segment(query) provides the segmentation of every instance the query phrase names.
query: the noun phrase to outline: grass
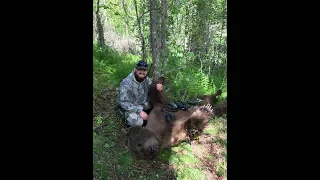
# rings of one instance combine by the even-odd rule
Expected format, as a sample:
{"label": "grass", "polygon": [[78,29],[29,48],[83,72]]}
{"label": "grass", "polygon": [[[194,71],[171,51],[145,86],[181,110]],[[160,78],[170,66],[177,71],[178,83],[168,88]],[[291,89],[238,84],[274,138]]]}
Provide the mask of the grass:
{"label": "grass", "polygon": [[[170,150],[163,150],[154,161],[149,161],[137,160],[133,157],[125,146],[123,135],[121,130],[124,126],[124,122],[116,108],[117,88],[122,79],[126,77],[133,69],[134,65],[138,58],[131,55],[123,55],[109,49],[99,49],[95,46],[94,53],[94,118],[93,116],[94,127],[107,123],[108,125],[98,129],[93,134],[93,180],[123,179],[144,179],[148,180],[155,179],[200,179],[200,180],[220,178],[226,179],[226,165],[227,156],[226,147],[227,143],[226,134],[226,119],[222,118],[211,119],[208,126],[204,131],[205,135],[200,137],[195,141],[190,144],[184,142]],[[217,88],[223,84],[221,76],[212,75],[209,79],[213,77],[220,77],[212,81]],[[174,96],[180,86],[173,85],[168,93]],[[192,79],[192,74],[182,73],[185,79]],[[225,91],[222,96],[222,100],[227,95]],[[206,88],[200,86],[198,82],[199,88]],[[188,96],[192,96],[187,92]],[[207,142],[203,143],[205,139]]]}
{"label": "grass", "polygon": [[202,168],[195,165],[200,164],[200,160],[193,154],[191,145],[186,143],[183,143],[176,147],[173,147],[171,151],[170,156],[165,156],[170,153],[166,152],[165,151],[165,155],[160,159],[168,159],[170,164],[172,164],[175,169],[177,173],[176,174],[179,180],[180,179],[190,179],[194,178],[198,179],[202,179],[204,178],[203,174],[201,170]]}

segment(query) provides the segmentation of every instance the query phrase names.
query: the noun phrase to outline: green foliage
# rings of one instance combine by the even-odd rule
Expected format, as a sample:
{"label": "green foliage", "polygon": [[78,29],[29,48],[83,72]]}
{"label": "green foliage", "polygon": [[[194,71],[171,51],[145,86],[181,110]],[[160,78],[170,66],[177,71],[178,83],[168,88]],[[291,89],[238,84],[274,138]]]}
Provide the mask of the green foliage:
{"label": "green foliage", "polygon": [[121,157],[120,155],[118,160],[119,164],[119,168],[117,170],[118,175],[122,176],[120,175],[124,173],[125,173],[130,170],[130,168],[133,164],[133,158],[129,152],[127,151],[125,151],[125,152],[121,154]]}
{"label": "green foliage", "polygon": [[173,81],[174,88],[172,89],[176,90],[174,94],[175,97],[180,97],[188,99],[199,94],[209,94],[215,91],[215,85],[211,83],[210,82],[208,76],[207,76],[198,70],[194,70],[193,68],[187,68],[182,71],[178,72],[175,79]]}
{"label": "green foliage", "polygon": [[135,64],[138,60],[139,58],[136,56],[129,54],[122,54],[115,51],[108,47],[102,48],[101,48],[96,45],[94,46],[93,61],[94,84],[94,91],[100,90],[101,88],[112,85],[111,86],[115,87],[119,86],[120,83],[122,79],[126,77],[133,69]]}
{"label": "green foliage", "polygon": [[164,71],[167,79],[166,91],[170,99],[175,100],[182,100],[191,99],[199,95],[208,94],[212,94],[216,92],[216,90],[221,89],[226,96],[226,83],[225,66],[213,67],[212,66],[210,74],[207,72],[201,69],[201,63],[195,64],[191,60],[195,58],[194,54],[192,52],[184,53],[183,46],[177,46],[177,48],[170,47],[169,50],[170,50],[166,68]]}
{"label": "green foliage", "polygon": [[99,177],[100,177],[103,179],[107,179],[108,177],[108,168],[105,164],[105,161],[101,160],[99,157],[99,155],[106,155],[105,153],[105,149],[103,146],[106,142],[108,140],[103,137],[95,134],[94,133],[93,144],[93,162],[94,176]]}
{"label": "green foliage", "polygon": [[125,33],[125,26],[123,22],[124,11],[121,4],[121,1],[113,0],[108,0],[107,2],[106,0],[102,6],[102,8],[106,11],[107,15],[108,21],[111,25],[112,27],[116,28],[119,33]]}
{"label": "green foliage", "polygon": [[109,176],[108,171],[108,170],[104,165],[102,162],[98,161],[93,161],[93,169],[95,169],[94,176],[100,177],[100,178],[105,180],[109,179],[108,176]]}
{"label": "green foliage", "polygon": [[181,145],[174,147],[170,150],[163,151],[159,156],[159,159],[163,161],[168,161],[169,165],[173,165],[178,168],[177,169],[176,171],[177,179],[194,179],[192,178],[200,179],[204,179],[203,173],[201,167],[197,167],[197,164],[201,163],[200,162],[198,158],[193,155],[191,145],[186,143],[182,143]]}
{"label": "green foliage", "polygon": [[[166,67],[163,71],[167,78],[167,82],[165,90],[171,101],[191,99],[197,95],[214,93],[217,89],[221,89],[223,98],[227,96],[226,59],[226,0],[183,0],[181,1],[167,1],[168,18],[167,25],[168,29],[167,36],[167,46],[169,50],[169,56],[166,62]],[[99,125],[108,122],[108,126],[101,128],[102,133],[94,133],[93,152],[94,179],[114,179],[114,177],[108,177],[115,172],[118,178],[124,175],[130,177],[128,179],[134,178],[149,179],[159,179],[158,175],[165,177],[160,170],[152,172],[152,175],[146,174],[135,166],[137,162],[143,167],[147,167],[151,162],[145,162],[135,161],[125,149],[118,147],[118,132],[114,130],[118,128],[118,119],[109,119],[102,116],[98,116],[94,118],[95,125]],[[135,64],[141,57],[128,54],[121,54],[109,47],[101,48],[97,47],[94,41],[93,63],[94,93],[98,92],[107,87],[117,88],[122,80],[132,71]],[[124,35],[134,37],[139,37],[134,1],[124,1],[112,0],[108,1],[100,0],[100,12],[102,21],[106,20],[111,25],[111,29],[119,35]],[[202,163],[198,157],[194,156],[190,145],[184,143],[165,152],[160,155],[159,159],[171,165],[173,165],[178,179],[205,179],[203,175],[203,169],[197,165]],[[138,14],[141,18],[141,25],[143,33],[145,37],[146,48],[148,55],[148,62],[151,62],[150,49],[150,20],[148,1],[144,0],[137,0]],[[226,133],[224,129],[217,126],[219,121],[214,121],[212,126],[205,130],[205,132],[217,137]],[[215,162],[216,167],[215,172],[220,176],[226,176],[226,162]],[[216,143],[220,146],[227,146],[227,140],[223,138],[217,138]],[[161,20],[161,10],[158,10],[158,16]],[[161,69],[163,59],[160,59],[159,65]],[[94,0],[94,12],[96,9],[96,0]],[[217,157],[216,156],[209,157],[214,161]],[[222,156],[227,157],[226,151]]]}
{"label": "green foliage", "polygon": [[[193,145],[183,143],[169,150],[163,151],[160,155],[158,160],[162,162],[165,166],[158,166],[150,171],[145,170],[150,170],[150,161],[138,161],[133,158],[125,147],[120,143],[124,139],[120,136],[119,127],[119,119],[115,118],[108,118],[101,116],[96,116],[94,119],[95,126],[99,124],[110,123],[97,132],[93,133],[93,173],[94,179],[115,179],[123,177],[130,179],[166,179],[168,176],[168,165],[172,166],[177,179],[205,179],[204,174],[205,165],[202,164],[201,157],[212,160],[217,168],[213,169],[218,176],[226,176],[226,162],[216,161],[217,156],[208,154],[204,156],[198,155],[194,153]],[[95,65],[95,78],[102,80],[104,82],[96,82],[99,84],[109,83],[108,86],[117,81],[114,85],[118,85],[121,79],[117,73],[122,73],[126,75],[131,72],[131,69],[134,65],[134,59],[137,57],[117,53],[107,48],[100,51],[94,49]],[[204,91],[210,89],[210,85],[204,86],[195,79],[204,79],[200,81],[205,82],[209,80],[209,84],[214,81],[210,80],[210,76],[200,71],[198,66],[190,67],[186,66],[183,68],[179,69],[177,74],[171,73],[168,74],[174,77],[178,75],[181,81],[188,80],[184,82],[196,81],[192,84],[201,85]],[[204,132],[212,132],[211,136],[219,137],[225,134],[224,127],[217,124],[222,121],[218,119],[214,121],[210,121],[210,128]],[[173,85],[169,91],[172,95],[179,89],[188,87],[187,85],[183,86],[178,80],[171,82],[169,77],[168,81],[169,85]],[[216,143],[220,146],[226,146],[226,139],[217,139]],[[181,57],[175,56],[180,61],[184,60],[186,56]],[[125,68],[126,65],[128,70],[118,71],[122,68]],[[116,68],[110,72],[109,66]],[[180,62],[175,62],[181,66],[185,63]],[[196,93],[196,87],[190,91]],[[174,69],[171,64],[167,69]],[[222,152],[226,160],[227,154]],[[188,90],[186,95],[191,96]],[[216,73],[225,72],[217,70]],[[104,74],[105,79],[100,77]],[[209,129],[215,127],[214,131]],[[114,97],[109,98],[114,100]]]}
{"label": "green foliage", "polygon": [[174,163],[180,163],[182,162],[186,164],[184,165],[191,165],[199,163],[199,159],[195,158],[195,157],[192,152],[191,145],[187,143],[183,142],[180,146],[173,147],[172,150],[174,152],[175,152],[174,156],[171,157]]}
{"label": "green foliage", "polygon": [[96,123],[97,125],[101,125],[102,123],[102,117],[101,116],[97,116],[96,118],[95,116]]}
{"label": "green foliage", "polygon": [[[175,100],[184,100],[191,99],[198,95],[214,93],[217,89],[222,89],[224,98],[226,95],[226,84],[225,67],[214,68],[210,74],[206,73],[200,69],[200,65],[190,66],[190,59],[195,58],[192,52],[183,55],[183,48],[178,46],[176,49],[172,48],[169,54],[168,62],[164,72],[167,78],[167,85],[164,87],[170,99]],[[94,57],[93,62],[94,66],[94,91],[98,91],[107,86],[118,87],[122,79],[126,77],[133,69],[136,63],[139,59],[139,57],[128,54],[121,54],[107,47],[103,49],[94,45]]]}
{"label": "green foliage", "polygon": [[[165,87],[165,90],[168,96],[172,101],[194,99],[197,95],[212,94],[216,92],[220,88],[223,92],[222,96],[227,97],[227,86],[225,66],[217,66],[212,68],[210,74],[201,69],[201,64],[194,64],[190,67],[190,59],[196,58],[192,52],[184,54],[182,45],[176,48],[171,47],[166,68],[164,71],[167,79],[167,83]],[[94,91],[98,91],[107,86],[118,87],[122,79],[126,77],[133,69],[140,57],[129,54],[121,54],[107,47],[103,49],[94,45]]]}
{"label": "green foliage", "polygon": [[217,135],[218,131],[218,128],[215,126],[209,126],[203,131],[206,133],[212,135]]}
{"label": "green foliage", "polygon": [[120,133],[116,131],[118,119],[103,119],[99,115],[98,117],[95,117],[96,123],[96,127],[98,122],[102,119],[103,123],[108,121],[108,125],[100,129],[99,133],[93,132],[93,169],[94,177],[101,179],[110,179],[109,175],[110,169],[116,167],[115,172],[120,178],[124,174],[128,172],[133,166],[133,158],[129,152],[124,148],[119,148],[118,145],[119,141],[118,140]]}
{"label": "green foliage", "polygon": [[178,178],[179,179],[183,180],[187,180],[191,179],[192,180],[205,179],[205,177],[202,171],[198,169],[190,168],[184,168],[177,172]]}
{"label": "green foliage", "polygon": [[226,174],[225,170],[226,168],[225,167],[225,163],[217,163],[217,174],[218,176],[222,176]]}

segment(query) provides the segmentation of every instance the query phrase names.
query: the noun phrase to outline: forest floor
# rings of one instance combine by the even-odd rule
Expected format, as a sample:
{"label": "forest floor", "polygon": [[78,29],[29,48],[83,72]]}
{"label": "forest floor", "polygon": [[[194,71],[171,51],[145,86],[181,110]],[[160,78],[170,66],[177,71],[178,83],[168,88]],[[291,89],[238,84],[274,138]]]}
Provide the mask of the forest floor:
{"label": "forest floor", "polygon": [[124,135],[120,129],[126,128],[118,110],[116,102],[117,92],[115,88],[110,87],[102,89],[100,92],[95,92],[93,100],[93,126],[96,127],[105,123],[109,124],[93,131],[93,180],[116,179],[123,179],[127,180],[134,179],[163,179],[210,180],[223,180],[227,179],[227,152],[226,148],[227,144],[227,119],[223,117],[211,119],[203,134],[190,144],[184,143],[174,147],[170,150],[166,150],[162,152],[152,161],[136,160],[129,152],[124,143]]}

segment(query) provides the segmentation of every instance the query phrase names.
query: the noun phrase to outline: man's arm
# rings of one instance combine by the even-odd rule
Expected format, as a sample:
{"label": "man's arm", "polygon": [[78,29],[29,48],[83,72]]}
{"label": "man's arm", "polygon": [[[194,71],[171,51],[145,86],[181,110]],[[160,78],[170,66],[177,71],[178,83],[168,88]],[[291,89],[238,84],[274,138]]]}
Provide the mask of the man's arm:
{"label": "man's arm", "polygon": [[130,87],[128,85],[122,84],[121,84],[119,92],[119,104],[124,110],[137,113],[139,114],[142,110],[143,108],[144,107],[140,105],[136,105],[132,103],[129,99]]}

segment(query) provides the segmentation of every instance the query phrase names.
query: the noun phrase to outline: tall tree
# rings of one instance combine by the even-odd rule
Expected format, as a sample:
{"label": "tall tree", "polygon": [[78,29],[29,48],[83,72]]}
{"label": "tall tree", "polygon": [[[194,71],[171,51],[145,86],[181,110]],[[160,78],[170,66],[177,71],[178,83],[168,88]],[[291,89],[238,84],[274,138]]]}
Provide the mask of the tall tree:
{"label": "tall tree", "polygon": [[162,0],[162,20],[161,29],[162,27],[161,36],[161,45],[160,49],[161,53],[162,67],[162,71],[164,70],[166,66],[166,62],[168,55],[168,51],[166,46],[167,32],[167,2],[166,0]]}
{"label": "tall tree", "polygon": [[137,23],[139,31],[141,41],[142,57],[143,60],[146,60],[146,54],[145,41],[144,34],[142,30],[141,23],[141,19],[143,15],[143,13],[140,17],[138,14],[139,14],[138,11],[137,2],[138,1],[134,0],[134,3],[136,14]]}
{"label": "tall tree", "polygon": [[101,18],[99,13],[100,5],[100,0],[97,0],[97,8],[96,12],[97,24],[98,38],[98,42],[100,47],[104,47],[105,45],[104,33],[103,28],[101,21]]}
{"label": "tall tree", "polygon": [[151,48],[152,54],[153,72],[153,79],[158,79],[158,78],[160,75],[158,67],[158,63],[159,59],[158,54],[158,49],[157,28],[157,23],[158,19],[157,16],[156,5],[157,1],[155,0],[150,0],[150,30]]}
{"label": "tall tree", "polygon": [[128,32],[129,26],[129,20],[130,16],[128,14],[125,0],[122,0],[122,4],[125,15],[126,13],[125,19],[124,23],[125,21],[125,34],[128,35],[129,30]]}

